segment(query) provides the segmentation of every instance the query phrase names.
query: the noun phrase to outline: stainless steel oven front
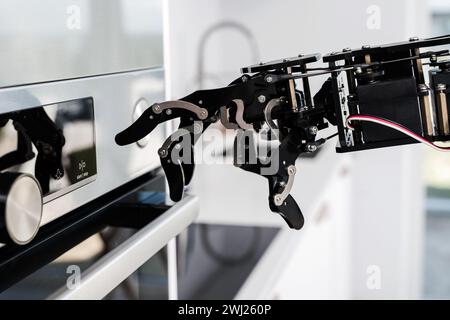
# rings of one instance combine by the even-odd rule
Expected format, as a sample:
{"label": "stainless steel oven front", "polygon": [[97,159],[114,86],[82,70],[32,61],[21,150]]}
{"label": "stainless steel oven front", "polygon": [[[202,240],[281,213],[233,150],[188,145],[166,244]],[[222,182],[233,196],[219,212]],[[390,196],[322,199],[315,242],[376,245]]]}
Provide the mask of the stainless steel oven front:
{"label": "stainless steel oven front", "polygon": [[[195,198],[189,197],[178,206],[171,208],[162,204],[161,194],[164,190],[151,184],[157,177],[160,164],[156,149],[163,143],[165,129],[162,125],[146,139],[125,147],[117,146],[114,140],[116,134],[135,120],[152,102],[165,100],[163,20],[165,0],[42,0],[36,5],[24,0],[0,0],[0,244],[0,291],[34,272],[51,261],[57,261],[71,247],[76,246],[75,237],[81,243],[95,234],[101,234],[103,248],[109,248],[105,257],[90,265],[76,290],[62,291],[53,297],[92,298],[103,297],[116,285],[134,272],[147,260],[193,220],[196,214],[197,203]],[[118,227],[133,230],[132,235],[112,248],[105,239],[104,230]],[[127,268],[116,268],[110,261],[116,261],[115,254],[128,257]],[[100,288],[93,296],[93,287]],[[140,246],[148,246],[144,252]]]}
{"label": "stainless steel oven front", "polygon": [[[147,141],[127,147],[120,147],[115,144],[114,137],[120,128],[129,125],[133,120],[133,115],[141,111],[139,107],[147,101],[158,101],[164,98],[164,70],[160,67],[150,69],[37,84],[0,89],[0,117],[5,124],[0,130],[0,165],[4,162],[3,171],[25,173],[34,176],[42,189],[43,201],[43,209],[41,225],[48,223],[70,211],[112,190],[146,172],[156,169],[159,165],[159,160],[156,156],[157,147],[163,142],[164,127],[160,127]],[[31,150],[22,150],[20,145],[29,143]],[[13,151],[15,157],[8,161]],[[28,159],[26,153],[31,153]]]}

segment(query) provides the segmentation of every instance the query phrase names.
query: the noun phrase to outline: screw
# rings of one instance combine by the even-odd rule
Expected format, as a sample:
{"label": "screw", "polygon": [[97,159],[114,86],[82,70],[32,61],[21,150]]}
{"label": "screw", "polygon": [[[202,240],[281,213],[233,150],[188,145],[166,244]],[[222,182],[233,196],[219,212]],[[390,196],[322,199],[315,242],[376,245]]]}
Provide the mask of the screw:
{"label": "screw", "polygon": [[316,135],[318,132],[318,128],[316,126],[312,126],[308,128],[309,133],[312,135]]}
{"label": "screw", "polygon": [[158,150],[158,155],[159,153],[160,157],[165,157],[167,155],[167,151],[164,149],[162,148]]}
{"label": "screw", "polygon": [[247,82],[248,79],[246,75],[245,75],[241,77],[241,79],[243,82]]}
{"label": "screw", "polygon": [[152,120],[155,118],[153,117],[155,116],[151,115],[148,117]]}
{"label": "screw", "polygon": [[301,57],[299,58],[303,57],[303,54],[298,54],[298,57]]}
{"label": "screw", "polygon": [[267,83],[271,83],[273,81],[273,77],[269,75],[268,77],[267,75],[265,79]]}
{"label": "screw", "polygon": [[161,108],[160,105],[156,104],[152,106],[152,108],[155,113],[159,113],[161,112]]}
{"label": "screw", "polygon": [[181,148],[181,144],[177,143],[174,147],[176,150],[180,150]]}
{"label": "screw", "polygon": [[356,69],[356,73],[359,74],[363,73],[362,72],[362,68],[361,67],[357,67]]}
{"label": "screw", "polygon": [[347,52],[351,51],[351,48],[347,47],[343,49],[343,52]]}
{"label": "screw", "polygon": [[437,62],[437,57],[434,53],[432,56],[431,54],[430,61],[430,62],[434,63]]}
{"label": "screw", "polygon": [[262,104],[263,103],[265,103],[266,99],[267,98],[263,95],[259,95],[261,96],[258,96],[258,102]]}
{"label": "screw", "polygon": [[198,103],[201,105],[203,104],[203,101],[201,100],[200,99]]}
{"label": "screw", "polygon": [[283,201],[282,197],[279,195],[275,195],[274,198],[274,202],[276,206],[278,206],[282,205]]}
{"label": "screw", "polygon": [[315,144],[311,143],[308,143],[306,147],[308,152],[315,152],[317,150],[317,146]]}
{"label": "screw", "polygon": [[408,40],[411,42],[417,41],[420,39],[417,37],[412,37]]}
{"label": "screw", "polygon": [[447,87],[446,84],[444,84],[440,83],[442,84],[437,84],[436,86],[436,90],[439,91],[445,91]]}
{"label": "screw", "polygon": [[363,44],[362,49],[369,49],[372,47],[369,45],[364,45]]}
{"label": "screw", "polygon": [[170,116],[172,114],[172,110],[171,109],[167,109],[166,112],[166,114]]}

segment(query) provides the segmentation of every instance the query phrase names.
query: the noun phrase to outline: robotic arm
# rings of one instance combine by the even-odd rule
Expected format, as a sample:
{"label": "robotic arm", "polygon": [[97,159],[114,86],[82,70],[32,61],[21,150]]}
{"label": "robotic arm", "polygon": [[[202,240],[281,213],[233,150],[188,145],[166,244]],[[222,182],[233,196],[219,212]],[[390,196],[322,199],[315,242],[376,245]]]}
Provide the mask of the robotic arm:
{"label": "robotic arm", "polygon": [[[179,100],[157,103],[148,108],[137,121],[116,136],[116,144],[125,145],[141,140],[159,124],[180,117],[179,129],[169,137],[158,151],[163,169],[167,177],[172,201],[178,201],[182,198],[184,188],[192,179],[194,168],[193,146],[207,128],[219,120],[227,129],[236,129],[234,164],[241,169],[266,177],[269,185],[269,206],[272,211],[280,214],[291,228],[300,229],[304,222],[300,208],[290,194],[296,172],[295,162],[300,154],[314,152],[331,137],[316,139],[317,132],[332,125],[337,127],[339,139],[336,150],[341,153],[421,142],[441,151],[448,148],[435,145],[435,141],[450,141],[450,117],[447,103],[450,99],[450,60],[442,59],[449,55],[450,35],[421,40],[413,38],[406,42],[374,47],[365,46],[356,50],[346,49],[323,56],[323,61],[328,66],[315,68],[309,66],[322,58],[319,54],[306,55],[250,66],[242,69],[243,75],[224,88],[197,91]],[[263,156],[256,153],[252,132],[261,132],[264,125],[268,126],[270,132],[268,140],[276,138],[280,143]],[[312,97],[309,78],[321,75],[330,75],[319,91]],[[423,68],[425,64],[430,66],[428,86]],[[448,48],[422,52],[422,48],[444,46]]]}

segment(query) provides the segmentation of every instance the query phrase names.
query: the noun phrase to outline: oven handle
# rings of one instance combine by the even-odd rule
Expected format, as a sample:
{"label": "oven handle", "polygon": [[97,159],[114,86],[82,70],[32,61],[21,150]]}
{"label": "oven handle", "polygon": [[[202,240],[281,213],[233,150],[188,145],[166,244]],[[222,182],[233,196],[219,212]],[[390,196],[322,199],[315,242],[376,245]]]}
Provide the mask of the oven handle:
{"label": "oven handle", "polygon": [[72,299],[87,299],[91,300],[103,298],[123,281],[127,278],[161,249],[171,240],[191,224],[198,215],[199,211],[198,197],[186,195],[183,200],[177,203],[160,216],[132,236],[122,244],[107,254],[81,274],[81,279],[79,283],[76,287],[69,289],[65,286],[61,288],[47,299],[61,300]]}

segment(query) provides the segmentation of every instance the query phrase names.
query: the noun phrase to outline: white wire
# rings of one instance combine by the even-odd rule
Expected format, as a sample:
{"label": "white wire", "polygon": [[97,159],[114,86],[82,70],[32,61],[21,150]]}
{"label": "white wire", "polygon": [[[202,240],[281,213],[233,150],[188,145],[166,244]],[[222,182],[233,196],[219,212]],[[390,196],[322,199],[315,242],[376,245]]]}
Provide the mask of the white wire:
{"label": "white wire", "polygon": [[401,125],[391,121],[385,119],[379,118],[373,116],[361,115],[351,115],[346,120],[346,127],[351,130],[355,130],[354,129],[349,122],[356,120],[376,123],[384,126],[389,127],[402,133],[438,151],[445,152],[450,152],[450,147],[442,147],[435,144],[427,140],[421,136]]}

